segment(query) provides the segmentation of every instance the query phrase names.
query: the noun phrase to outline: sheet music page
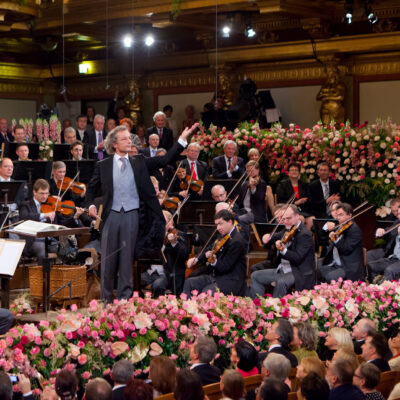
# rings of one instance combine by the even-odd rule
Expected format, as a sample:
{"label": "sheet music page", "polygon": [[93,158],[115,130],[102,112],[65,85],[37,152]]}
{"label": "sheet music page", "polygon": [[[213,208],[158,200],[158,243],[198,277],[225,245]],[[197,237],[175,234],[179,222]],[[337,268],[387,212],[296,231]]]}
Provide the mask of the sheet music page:
{"label": "sheet music page", "polygon": [[25,240],[20,240],[0,239],[0,274],[5,275],[13,276],[23,251],[25,244]]}
{"label": "sheet music page", "polygon": [[13,232],[14,230],[17,234],[19,232],[24,233],[35,234],[39,232],[43,232],[47,231],[58,230],[67,229],[67,228],[61,225],[52,224],[46,223],[30,220],[26,221],[25,221],[14,227]]}

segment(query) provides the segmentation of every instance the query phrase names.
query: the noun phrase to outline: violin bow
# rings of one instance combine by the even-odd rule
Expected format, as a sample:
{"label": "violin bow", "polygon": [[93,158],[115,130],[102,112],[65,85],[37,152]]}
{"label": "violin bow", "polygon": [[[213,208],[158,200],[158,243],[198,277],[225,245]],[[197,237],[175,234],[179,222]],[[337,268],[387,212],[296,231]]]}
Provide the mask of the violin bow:
{"label": "violin bow", "polygon": [[57,200],[56,200],[54,212],[56,212],[58,204],[60,197],[62,187],[64,179],[64,176],[63,178],[60,185],[57,197]]}
{"label": "violin bow", "polygon": [[271,238],[275,233],[277,229],[281,223],[285,215],[291,204],[295,201],[296,197],[296,196],[294,193],[292,196],[286,204],[286,207],[282,215],[270,235],[271,235]]}
{"label": "violin bow", "polygon": [[63,193],[61,197],[61,200],[65,194],[69,189],[74,182],[76,180],[80,173],[79,169],[75,176],[70,182],[66,189]]}
{"label": "violin bow", "polygon": [[181,160],[170,182],[168,186],[166,192],[165,190],[164,198],[163,196],[161,204],[163,204],[163,203],[168,195],[168,191],[169,191],[176,176],[179,168],[181,168],[182,161]]}
{"label": "violin bow", "polygon": [[186,203],[190,196],[189,192],[183,200],[182,200],[177,208],[177,209],[173,215],[172,220],[176,215],[178,218],[178,222],[179,224],[180,212],[180,211],[184,204]]}
{"label": "violin bow", "polygon": [[[336,230],[341,228],[340,227],[344,225],[350,221],[361,215],[367,211],[373,208],[375,206],[373,205],[368,206],[370,207],[365,208],[365,209],[349,218],[345,221],[340,224],[339,223],[336,227],[335,226]],[[361,208],[361,204],[360,206],[356,209],[360,209]],[[366,205],[369,202],[365,202]]]}

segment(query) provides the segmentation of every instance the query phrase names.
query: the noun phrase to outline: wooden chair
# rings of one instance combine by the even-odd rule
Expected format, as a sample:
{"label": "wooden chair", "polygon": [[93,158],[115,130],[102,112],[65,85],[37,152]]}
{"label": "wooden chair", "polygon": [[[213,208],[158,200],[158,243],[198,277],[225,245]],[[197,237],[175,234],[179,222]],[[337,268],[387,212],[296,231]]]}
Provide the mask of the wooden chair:
{"label": "wooden chair", "polygon": [[263,379],[261,374],[257,374],[252,376],[246,377],[244,379],[245,390],[248,391],[256,388],[259,387]]}
{"label": "wooden chair", "polygon": [[174,400],[174,393],[172,392],[170,393],[166,393],[168,394],[161,395],[155,398],[155,399],[160,400]]}
{"label": "wooden chair", "polygon": [[291,390],[294,392],[296,392],[299,387],[300,382],[296,377],[297,372],[297,368],[295,367],[291,369],[288,377],[291,382]]}
{"label": "wooden chair", "polygon": [[395,385],[398,382],[400,375],[398,371],[389,371],[381,373],[380,377],[380,381],[376,388],[376,390],[381,392],[384,397],[387,398]]}
{"label": "wooden chair", "polygon": [[218,400],[223,397],[222,394],[220,387],[220,382],[216,382],[218,383],[211,384],[204,386],[203,385],[203,389],[206,396],[207,395],[210,400]]}

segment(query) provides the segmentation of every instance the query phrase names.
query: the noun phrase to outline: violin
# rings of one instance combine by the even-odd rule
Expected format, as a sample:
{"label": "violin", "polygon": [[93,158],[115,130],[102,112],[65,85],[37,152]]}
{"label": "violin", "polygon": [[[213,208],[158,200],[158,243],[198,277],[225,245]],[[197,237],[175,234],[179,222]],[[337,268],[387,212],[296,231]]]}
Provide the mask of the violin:
{"label": "violin", "polygon": [[352,226],[353,222],[351,219],[350,221],[349,221],[341,226],[337,231],[333,232],[330,234],[330,238],[332,242],[336,242],[339,237],[348,229]]}
{"label": "violin", "polygon": [[284,247],[284,245],[288,243],[289,241],[293,239],[294,236],[298,229],[298,227],[299,226],[295,225],[290,229],[290,231],[285,232],[285,233],[282,239],[281,240],[281,244],[283,244],[275,247],[280,251],[283,251]]}
{"label": "violin", "polygon": [[75,214],[77,208],[75,207],[75,203],[72,201],[57,201],[57,198],[53,196],[49,196],[46,202],[41,204],[41,213],[60,212],[62,215],[67,216],[71,216]]}
{"label": "violin", "polygon": [[56,181],[57,187],[60,190],[64,191],[69,190],[78,195],[82,195],[82,193],[84,193],[86,189],[86,185],[83,183],[77,182],[73,182],[73,179],[72,179],[68,177],[64,177],[63,181],[58,180]]}
{"label": "violin", "polygon": [[166,208],[168,210],[176,210],[179,206],[181,202],[178,197],[174,196],[165,196],[165,193],[159,193],[157,197],[160,199],[164,199],[163,204],[162,202],[162,207]]}
{"label": "violin", "polygon": [[211,251],[213,253],[208,257],[208,261],[210,264],[213,263],[213,256],[217,254],[223,247],[230,238],[231,240],[231,236],[228,234],[227,234],[220,239],[216,241]]}
{"label": "violin", "polygon": [[198,192],[203,189],[204,185],[204,182],[201,180],[196,180],[192,179],[190,175],[186,175],[185,179],[180,182],[180,187],[182,190],[186,190],[189,188],[194,192]]}

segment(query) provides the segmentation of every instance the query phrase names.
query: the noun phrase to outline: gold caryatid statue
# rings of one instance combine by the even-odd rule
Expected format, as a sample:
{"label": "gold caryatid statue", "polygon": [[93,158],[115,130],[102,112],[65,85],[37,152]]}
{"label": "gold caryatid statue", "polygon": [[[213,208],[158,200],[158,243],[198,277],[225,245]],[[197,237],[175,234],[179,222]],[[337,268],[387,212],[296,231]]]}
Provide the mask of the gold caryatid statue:
{"label": "gold caryatid statue", "polygon": [[227,73],[223,71],[218,73],[218,96],[222,97],[224,102],[224,105],[227,107],[231,106],[236,99],[237,94],[235,92],[231,87],[231,80]]}
{"label": "gold caryatid statue", "polygon": [[142,121],[142,117],[141,113],[142,103],[138,83],[136,80],[128,80],[128,91],[127,95],[123,99],[123,105],[127,112],[127,113],[134,123],[135,126]]}
{"label": "gold caryatid statue", "polygon": [[325,68],[327,79],[325,84],[321,88],[316,98],[322,102],[320,112],[321,119],[324,125],[329,125],[333,119],[337,123],[343,123],[345,119],[345,110],[343,105],[345,93],[345,88],[343,84],[340,80],[339,70],[336,64],[327,64]]}

